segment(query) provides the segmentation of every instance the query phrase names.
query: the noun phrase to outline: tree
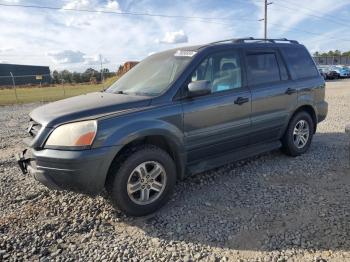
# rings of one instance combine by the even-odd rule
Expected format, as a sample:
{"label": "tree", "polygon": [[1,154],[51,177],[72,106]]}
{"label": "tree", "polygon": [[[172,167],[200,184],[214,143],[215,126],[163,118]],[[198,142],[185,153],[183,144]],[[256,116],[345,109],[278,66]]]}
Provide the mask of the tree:
{"label": "tree", "polygon": [[55,84],[59,84],[60,82],[60,76],[58,71],[56,70],[54,70],[52,74],[53,83]]}
{"label": "tree", "polygon": [[76,83],[81,83],[82,82],[81,75],[81,74],[77,72],[73,72],[72,76],[72,80]]}
{"label": "tree", "polygon": [[72,73],[71,72],[67,70],[63,70],[62,72],[61,70],[61,77],[64,81],[65,82],[72,83],[73,81],[72,77]]}
{"label": "tree", "polygon": [[92,81],[96,79],[98,81],[99,81],[100,75],[100,73],[96,70],[92,68],[88,68],[83,74],[85,75],[84,79],[87,80],[88,78],[88,81],[86,82]]}
{"label": "tree", "polygon": [[[54,84],[67,83],[78,83],[97,82],[95,81],[100,82],[101,80],[101,71],[98,71],[92,68],[87,68],[83,73],[75,72],[71,72],[68,70],[59,71],[55,70],[52,73],[52,80]],[[110,72],[108,68],[103,68],[102,71],[105,79],[110,77],[115,76],[115,72]]]}
{"label": "tree", "polygon": [[327,52],[323,52],[321,53],[317,51],[312,55],[314,56],[318,56],[322,57],[331,56],[339,56],[343,55],[346,56],[350,56],[350,51],[342,52],[339,50],[330,50]]}

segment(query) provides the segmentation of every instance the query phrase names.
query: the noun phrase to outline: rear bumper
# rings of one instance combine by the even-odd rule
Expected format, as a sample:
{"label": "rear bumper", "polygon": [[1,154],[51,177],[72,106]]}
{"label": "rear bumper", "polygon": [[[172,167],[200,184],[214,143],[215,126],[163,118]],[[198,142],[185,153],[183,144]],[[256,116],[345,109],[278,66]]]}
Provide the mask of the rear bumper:
{"label": "rear bumper", "polygon": [[317,104],[316,106],[317,114],[317,121],[318,123],[324,120],[325,120],[326,117],[328,112],[328,103],[326,101],[322,101],[322,102]]}
{"label": "rear bumper", "polygon": [[120,148],[118,147],[104,147],[104,148],[76,151],[69,151],[46,149],[40,150],[26,149],[21,153],[16,155],[17,162],[23,173],[32,175],[37,180],[49,188],[59,190],[67,190],[90,194],[94,195],[100,192],[104,187],[105,181],[110,165]]}

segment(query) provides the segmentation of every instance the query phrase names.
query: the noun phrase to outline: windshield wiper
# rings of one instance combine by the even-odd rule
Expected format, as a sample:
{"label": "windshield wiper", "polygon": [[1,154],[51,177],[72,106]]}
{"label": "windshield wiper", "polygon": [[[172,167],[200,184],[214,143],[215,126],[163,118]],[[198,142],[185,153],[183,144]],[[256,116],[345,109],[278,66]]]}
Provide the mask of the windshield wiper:
{"label": "windshield wiper", "polygon": [[159,94],[157,93],[143,92],[135,92],[132,94],[139,96],[155,96]]}

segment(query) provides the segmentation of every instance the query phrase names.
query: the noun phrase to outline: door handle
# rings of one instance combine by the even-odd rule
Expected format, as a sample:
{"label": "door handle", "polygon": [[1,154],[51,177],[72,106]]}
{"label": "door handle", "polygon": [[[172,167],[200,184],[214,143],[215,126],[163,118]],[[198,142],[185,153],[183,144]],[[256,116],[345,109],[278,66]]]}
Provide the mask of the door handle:
{"label": "door handle", "polygon": [[245,103],[249,102],[249,98],[243,97],[238,97],[234,102],[235,104],[240,105],[244,104]]}
{"label": "door handle", "polygon": [[301,89],[301,91],[306,92],[310,92],[311,90],[311,88],[303,88],[305,89]]}
{"label": "door handle", "polygon": [[285,93],[289,95],[293,94],[297,92],[297,90],[292,88],[288,88]]}

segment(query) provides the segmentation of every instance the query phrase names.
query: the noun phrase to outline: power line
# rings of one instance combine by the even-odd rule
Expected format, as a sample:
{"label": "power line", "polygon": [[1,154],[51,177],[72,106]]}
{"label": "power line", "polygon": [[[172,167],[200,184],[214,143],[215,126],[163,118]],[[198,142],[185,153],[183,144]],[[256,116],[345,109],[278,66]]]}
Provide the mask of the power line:
{"label": "power line", "polygon": [[346,23],[350,23],[350,21],[349,20],[345,20],[342,18],[337,17],[324,13],[320,13],[318,10],[309,8],[307,7],[301,6],[292,2],[285,0],[283,2],[283,3],[289,5],[295,6],[299,8],[297,9],[302,9],[306,10],[310,12],[319,13],[322,17],[323,20],[325,15],[326,16],[330,18],[334,21],[334,18],[337,22],[338,20],[342,20]]}
{"label": "power line", "polygon": [[275,7],[281,8],[294,11],[302,12],[307,16],[315,18],[322,20],[326,20],[330,22],[332,22],[336,24],[344,26],[348,26],[348,24],[343,23],[329,18],[313,14],[310,13],[310,11],[305,12],[305,11],[298,9],[300,8],[295,8],[287,6],[279,2],[277,3],[276,3]]}
{"label": "power line", "polygon": [[210,22],[214,20],[234,20],[253,21],[257,21],[255,20],[243,18],[213,17],[188,16],[178,15],[155,14],[150,13],[134,12],[109,11],[107,10],[82,9],[72,8],[57,7],[49,6],[29,5],[19,4],[8,4],[0,3],[0,6],[11,7],[30,8],[37,9],[58,10],[79,12],[94,13],[99,13],[119,15],[132,16],[147,16],[152,17],[173,18],[177,18],[193,20],[197,20],[202,22],[206,22],[208,21]]}
{"label": "power line", "polygon": [[[322,13],[319,12],[319,10],[308,8],[309,7],[300,6],[300,4],[296,4],[296,3],[285,0],[283,0],[283,2],[278,1],[273,2],[277,5],[274,6],[278,6],[282,8],[305,13],[306,10],[306,14],[312,17],[324,20],[327,20],[331,22],[339,24],[339,25],[348,26],[348,24],[344,24],[346,23],[350,23],[350,21],[349,20],[345,20],[342,18],[336,17],[328,14]],[[251,2],[260,3],[264,2],[266,0],[250,0]],[[319,13],[319,15],[314,14],[310,14],[310,12],[315,13]],[[245,2],[245,0],[235,0],[238,1]],[[344,20],[342,21],[345,23],[339,22],[339,20]],[[289,6],[294,6],[294,9],[293,7]]]}
{"label": "power line", "polygon": [[[32,5],[16,4],[8,4],[0,3],[0,6],[11,7],[29,8],[38,9],[54,10],[59,11],[61,10],[66,11],[70,11],[92,13],[99,13],[119,15],[134,16],[143,16],[156,17],[182,19],[197,20],[200,22],[211,23],[223,25],[232,26],[231,24],[218,22],[212,20],[234,20],[252,22],[256,22],[260,20],[239,18],[217,17],[207,17],[191,16],[173,15],[159,14],[131,12],[112,11],[104,10],[85,9],[67,8],[47,6]],[[320,33],[317,33],[298,29],[294,28],[286,27],[289,30],[296,31],[308,34],[316,35],[320,35]],[[279,7],[295,11],[299,11],[298,9],[292,8],[285,6],[279,5]],[[350,39],[337,39],[333,38],[331,39],[346,41],[350,41]],[[320,16],[314,15],[310,15],[321,19],[325,19]],[[261,3],[263,1],[255,0],[253,1]],[[279,24],[273,24],[277,26],[284,27]],[[247,2],[243,0],[239,0],[237,1]],[[267,20],[266,22],[266,28],[267,26]]]}
{"label": "power line", "polygon": [[[324,14],[320,14],[323,16],[312,14],[309,13],[312,12],[318,12],[317,10],[304,7],[300,7],[300,6],[294,3],[284,0],[283,4],[280,3],[282,2],[273,2],[275,3],[275,7],[289,10],[296,11],[300,12],[301,11],[307,15],[308,16],[316,18],[320,20],[325,20],[344,26],[348,27],[348,24],[343,23],[328,17],[332,17],[332,16]],[[301,30],[293,29],[294,31],[298,31],[306,33],[314,34],[315,35],[319,33],[308,32],[303,30]],[[265,1],[266,0],[250,0],[256,3],[261,3]],[[285,5],[285,1],[287,4],[288,5],[293,5],[297,7],[297,8],[290,7]],[[300,9],[308,10],[306,12],[301,10]],[[242,2],[245,0],[236,0]],[[260,19],[259,21],[264,21],[264,19]],[[350,41],[347,39],[345,39],[345,41]],[[349,21],[347,21],[343,20],[343,21],[348,22],[350,23]],[[322,17],[326,15],[327,17]]]}
{"label": "power line", "polygon": [[[322,33],[317,33],[304,30],[302,30],[285,26],[275,23],[270,23],[273,25],[284,28],[288,29],[290,31],[295,31],[312,35],[318,36]],[[299,9],[292,8],[285,6],[283,6],[279,4],[278,8],[279,7],[295,11],[299,11]],[[349,42],[350,40],[350,39],[343,39],[339,38],[329,37],[331,39],[343,41]],[[311,16],[320,19],[324,19],[323,17],[315,15],[310,14],[307,16]],[[265,1],[265,16],[267,16],[267,5],[266,7],[267,0],[262,0]],[[267,30],[265,24],[265,35]],[[339,24],[347,26],[346,24],[338,23]],[[263,19],[258,20],[261,21],[265,19]],[[330,20],[332,21],[337,23],[336,21]],[[261,2],[262,1],[256,0],[257,1]]]}
{"label": "power line", "polygon": [[[283,26],[279,24],[275,23],[268,23],[270,24],[281,28],[285,28],[289,31],[293,31],[301,33],[305,33],[306,34],[318,36],[322,35],[322,33],[318,33],[305,30],[298,29],[294,28],[291,28],[287,26]],[[341,41],[348,42],[350,42],[350,39],[349,39],[340,38],[328,37],[329,39]]]}

